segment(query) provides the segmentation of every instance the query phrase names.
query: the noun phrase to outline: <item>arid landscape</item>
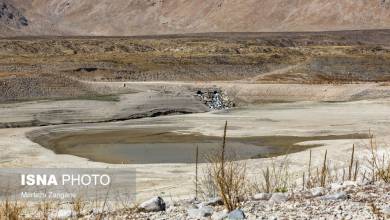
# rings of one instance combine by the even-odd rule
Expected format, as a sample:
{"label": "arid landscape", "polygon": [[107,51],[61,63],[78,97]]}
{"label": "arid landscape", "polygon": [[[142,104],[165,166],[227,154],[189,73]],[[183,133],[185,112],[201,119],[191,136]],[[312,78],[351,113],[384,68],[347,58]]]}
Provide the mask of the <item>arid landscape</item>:
{"label": "arid landscape", "polygon": [[136,201],[127,207],[116,206],[97,209],[87,201],[82,202],[56,205],[34,211],[34,205],[24,207],[0,203],[0,219],[266,219],[387,219],[390,215],[390,148],[390,29],[390,2],[383,0],[306,1],[258,0],[239,1],[175,1],[153,0],[110,1],[34,0],[0,0],[0,121],[0,168],[131,168],[136,170]]}
{"label": "arid landscape", "polygon": [[[351,146],[355,143],[358,152],[365,152],[369,130],[375,133],[382,143],[390,142],[388,123],[390,88],[388,67],[388,51],[386,41],[389,30],[316,33],[260,34],[220,34],[118,38],[75,37],[69,38],[5,38],[1,40],[1,103],[0,113],[2,167],[129,167],[137,169],[137,200],[142,201],[154,195],[168,195],[173,202],[188,199],[193,195],[194,152],[197,145],[202,155],[210,154],[220,146],[224,121],[229,123],[227,146],[247,162],[249,175],[256,177],[276,159],[265,159],[290,152],[292,178],[306,169],[308,149],[313,149],[314,157],[313,166],[320,166],[324,150],[328,149],[331,160],[336,164],[347,159]],[[220,100],[214,100],[215,90],[220,94]],[[173,218],[181,218],[178,213],[173,212]]]}
{"label": "arid landscape", "polygon": [[36,98],[52,98],[77,97],[101,99],[112,99],[111,93],[136,90],[132,87],[116,88],[93,82],[135,81],[139,82],[152,81],[202,82],[217,81],[241,81],[246,83],[277,84],[332,84],[360,82],[387,82],[390,76],[387,70],[390,64],[388,63],[390,31],[379,30],[377,31],[356,31],[317,33],[293,33],[261,34],[239,33],[233,34],[162,36],[158,37],[108,38],[7,38],[0,40],[1,99],[7,101]]}
{"label": "arid landscape", "polygon": [[197,33],[214,32],[279,32],[352,30],[373,29],[382,29],[389,28],[390,17],[389,13],[390,5],[389,0],[328,0],[324,1],[316,0],[311,1],[293,0],[288,1],[282,0],[239,0],[235,1],[223,0],[212,0],[208,1],[196,0],[116,0],[115,5],[109,0],[96,1],[92,0],[79,1],[75,0],[33,0],[29,1],[21,0],[1,0],[3,15],[0,20],[2,30],[1,35],[7,36],[24,35],[49,35],[105,36],[123,36],[169,34]]}

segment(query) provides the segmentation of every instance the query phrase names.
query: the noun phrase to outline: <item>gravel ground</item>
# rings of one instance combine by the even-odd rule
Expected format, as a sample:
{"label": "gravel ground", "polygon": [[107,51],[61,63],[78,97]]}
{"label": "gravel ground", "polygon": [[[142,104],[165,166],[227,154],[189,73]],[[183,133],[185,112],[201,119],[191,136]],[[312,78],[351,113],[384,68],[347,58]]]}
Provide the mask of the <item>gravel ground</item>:
{"label": "gravel ground", "polygon": [[[346,182],[343,184],[334,184],[326,188],[318,188],[291,193],[281,194],[279,199],[261,200],[250,199],[242,203],[241,210],[245,213],[246,219],[386,219],[390,214],[390,184],[381,183],[369,184],[359,184],[355,182]],[[130,213],[125,211],[109,213],[109,219],[216,219],[224,213],[223,206],[208,206],[212,209],[212,213],[206,214],[201,218],[194,217],[189,214],[190,210],[203,205],[184,201],[180,201],[174,205],[168,206],[167,211],[155,212],[142,212]],[[86,219],[91,219],[94,215],[85,216]],[[285,195],[288,201],[283,201]]]}

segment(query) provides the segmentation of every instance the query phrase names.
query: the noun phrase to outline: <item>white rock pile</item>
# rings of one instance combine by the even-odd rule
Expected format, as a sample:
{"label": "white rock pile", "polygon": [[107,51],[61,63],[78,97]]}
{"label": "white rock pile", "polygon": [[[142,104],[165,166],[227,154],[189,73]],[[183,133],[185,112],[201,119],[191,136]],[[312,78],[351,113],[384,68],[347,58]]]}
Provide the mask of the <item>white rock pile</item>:
{"label": "white rock pile", "polygon": [[214,89],[201,89],[197,90],[196,95],[200,100],[212,110],[216,110],[229,109],[235,106],[234,105],[234,104],[229,98],[222,90],[217,88],[212,88]]}

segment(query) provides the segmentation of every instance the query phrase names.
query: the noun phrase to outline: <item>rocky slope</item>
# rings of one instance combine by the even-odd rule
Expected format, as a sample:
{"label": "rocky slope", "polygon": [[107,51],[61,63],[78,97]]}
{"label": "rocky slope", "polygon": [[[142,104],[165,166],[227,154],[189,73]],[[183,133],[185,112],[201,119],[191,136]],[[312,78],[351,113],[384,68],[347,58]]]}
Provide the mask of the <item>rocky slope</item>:
{"label": "rocky slope", "polygon": [[204,32],[259,32],[290,31],[313,31],[359,29],[381,29],[390,28],[390,2],[386,0],[312,0],[308,1],[296,0],[239,0],[235,1],[221,0],[174,0],[170,1],[164,0],[103,0],[99,1],[91,0],[80,1],[76,0],[0,0],[0,5],[7,5],[8,9],[2,12],[15,15],[12,19],[0,18],[0,35],[4,36],[27,35],[143,35]]}

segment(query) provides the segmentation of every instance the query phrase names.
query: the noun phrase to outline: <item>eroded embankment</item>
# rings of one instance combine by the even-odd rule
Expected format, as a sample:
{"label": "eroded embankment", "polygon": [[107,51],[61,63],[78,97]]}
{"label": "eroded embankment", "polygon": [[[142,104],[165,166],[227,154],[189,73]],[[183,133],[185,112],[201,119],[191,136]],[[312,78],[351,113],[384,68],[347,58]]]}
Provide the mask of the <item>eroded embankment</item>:
{"label": "eroded embankment", "polygon": [[157,91],[144,91],[136,93],[126,94],[119,95],[120,99],[116,101],[86,100],[71,100],[53,101],[49,100],[4,104],[0,105],[0,128],[38,126],[64,124],[91,123],[122,121],[147,117],[155,117],[163,115],[183,114],[206,112],[210,109],[206,106],[192,94],[184,92],[180,93]]}
{"label": "eroded embankment", "polygon": [[[206,83],[184,82],[104,82],[83,82],[95,90],[103,90],[109,93],[118,94],[118,101],[106,100],[53,100],[0,104],[0,128],[36,126],[63,124],[87,123],[121,121],[125,120],[164,115],[207,112],[211,109],[217,109],[230,108],[234,106],[244,106],[250,104],[281,102],[312,101],[321,102],[341,102],[361,100],[386,98],[390,97],[390,86],[386,84],[369,83],[363,84],[354,84],[332,85],[325,84],[315,85],[287,84],[256,84],[245,82],[214,82]],[[126,93],[128,87],[139,92]]]}

